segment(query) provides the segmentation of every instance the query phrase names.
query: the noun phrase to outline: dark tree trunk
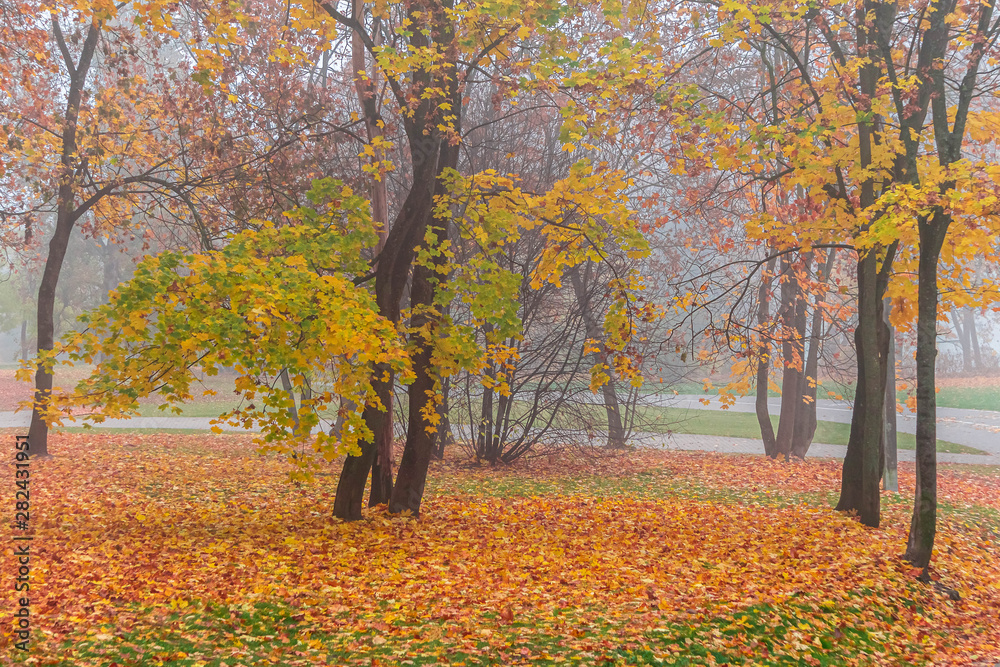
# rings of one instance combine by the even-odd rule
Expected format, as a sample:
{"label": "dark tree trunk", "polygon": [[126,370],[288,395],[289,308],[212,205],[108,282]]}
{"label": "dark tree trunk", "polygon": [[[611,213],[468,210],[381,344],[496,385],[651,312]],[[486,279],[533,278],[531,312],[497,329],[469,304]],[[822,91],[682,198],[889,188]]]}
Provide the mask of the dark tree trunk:
{"label": "dark tree trunk", "polygon": [[758,349],[758,359],[756,381],[755,410],[761,432],[766,456],[776,458],[778,453],[773,425],[769,417],[768,398],[771,345],[771,324],[769,320],[769,305],[771,278],[775,267],[776,259],[772,257],[767,264],[758,293],[758,307],[757,318],[760,331],[760,341]]}
{"label": "dark tree trunk", "polygon": [[[436,156],[440,140],[410,128],[407,133],[411,146],[414,182],[386,239],[375,269],[375,298],[381,315],[392,322],[399,322],[400,302],[407,281],[417,245],[423,241],[426,225],[431,213],[436,172]],[[374,440],[384,430],[383,422],[392,420],[384,411],[367,405],[363,413],[368,428],[373,432],[373,441],[359,441],[360,456],[348,456],[341,474],[334,505],[334,516],[347,520],[359,520],[362,516],[364,491],[376,454],[377,447]],[[389,368],[375,367],[372,382],[384,410],[391,406],[392,378],[384,378],[389,372]]]}
{"label": "dark tree trunk", "polygon": [[393,445],[393,397],[391,391],[386,405],[386,412],[380,428],[374,432],[375,452],[371,474],[372,478],[369,499],[369,507],[388,503],[392,493],[394,460]]}
{"label": "dark tree trunk", "polygon": [[879,526],[880,512],[879,484],[881,477],[880,451],[883,418],[884,374],[879,346],[879,331],[881,315],[881,296],[878,288],[876,252],[872,249],[858,261],[858,323],[855,335],[858,375],[848,448],[843,466],[841,495],[836,509],[842,511],[857,511],[863,524],[875,527]]}
{"label": "dark tree trunk", "polygon": [[[380,77],[378,67],[368,68],[365,48],[361,35],[356,31],[352,31],[351,38],[353,77],[358,98],[363,114],[368,142],[372,143],[383,135],[381,119],[378,107],[377,93]],[[369,507],[387,503],[391,493],[393,478],[393,438],[392,397],[391,392],[385,405],[386,415],[378,429],[372,432],[376,450],[371,470],[371,483],[369,499]],[[372,220],[379,225],[379,241],[376,247],[376,256],[380,256],[387,239],[388,210],[385,178],[372,179],[370,184]],[[354,2],[353,14],[356,22],[363,21],[364,2]],[[380,33],[375,34],[375,44],[381,44]],[[373,155],[372,160],[378,159]]]}
{"label": "dark tree trunk", "polygon": [[[396,481],[389,503],[389,511],[395,513],[409,512],[414,516],[419,516],[428,467],[434,450],[437,429],[429,426],[426,413],[437,410],[436,399],[439,389],[432,360],[437,332],[437,317],[426,309],[433,308],[435,294],[436,266],[419,265],[414,268],[410,299],[415,312],[411,320],[411,328],[419,331],[415,335],[417,350],[412,358],[415,377],[408,389],[408,412],[407,437]],[[445,225],[435,224],[434,231],[442,243],[447,229]]]}
{"label": "dark tree trunk", "polygon": [[[415,334],[416,350],[412,358],[415,378],[408,390],[408,418],[406,439],[397,477],[389,503],[389,511],[393,513],[410,512],[414,517],[419,515],[428,469],[434,449],[437,429],[430,426],[425,416],[439,410],[440,388],[436,370],[432,363],[439,322],[435,301],[436,289],[446,258],[442,253],[434,253],[429,265],[414,266],[410,297],[411,307],[414,313],[411,319],[411,327],[419,332]],[[436,174],[458,167],[459,145],[441,141]],[[449,222],[447,218],[431,216],[429,211],[429,229],[438,244],[447,243]],[[460,127],[461,111],[461,97],[454,69],[449,81],[449,97],[455,117],[455,126]],[[450,44],[454,36],[448,23],[442,19],[442,43]],[[435,180],[434,195],[441,196],[447,194],[447,184],[442,180]],[[417,243],[425,242],[423,237]]]}
{"label": "dark tree trunk", "polygon": [[782,355],[783,359],[782,393],[776,442],[777,455],[787,460],[791,455],[796,423],[802,402],[803,357],[804,327],[805,323],[804,302],[799,278],[795,273],[794,262],[786,255],[782,261],[784,277],[781,286]]}
{"label": "dark tree trunk", "polygon": [[[73,226],[72,218],[73,206],[72,185],[66,185],[59,188],[59,196],[60,204],[55,231],[49,245],[49,252],[45,265],[39,289],[36,314],[37,328],[37,351],[40,356],[51,351],[54,346],[55,331],[54,310],[56,289]],[[53,384],[53,373],[45,364],[39,363],[36,369],[34,403],[28,436],[31,456],[48,456],[47,442],[48,430],[45,414]]]}
{"label": "dark tree trunk", "polygon": [[[359,440],[360,456],[347,456],[338,482],[333,511],[334,516],[346,520],[358,520],[362,518],[364,492],[370,470],[374,461],[376,450],[374,443],[366,440]],[[366,425],[376,433],[381,429],[382,421],[392,418],[376,406],[369,404],[364,408],[363,415]],[[384,404],[391,399],[391,383],[379,379],[373,383],[376,394]],[[375,366],[375,377],[380,377],[378,372],[388,373],[388,368],[381,366]]]}
{"label": "dark tree trunk", "polygon": [[[858,369],[856,394],[847,453],[843,466],[841,494],[837,509],[843,511],[856,510],[863,525],[878,527],[880,520],[881,443],[882,436],[884,385],[885,374],[879,347],[879,331],[884,287],[894,251],[887,252],[881,278],[878,263],[878,248],[874,247],[859,253],[857,268],[858,296],[858,321],[855,336]],[[865,170],[872,164],[872,143],[879,141],[872,133],[877,120],[873,117],[858,123],[858,139],[860,166]],[[878,70],[871,61],[861,66],[859,74],[859,87],[869,104],[875,93],[879,75]],[[869,8],[865,5],[857,9],[856,37],[859,49],[868,49],[870,36],[863,24]],[[875,204],[875,185],[870,177],[860,183],[859,202],[861,210],[867,210]]]}
{"label": "dark tree trunk", "polygon": [[891,301],[887,296],[883,301],[883,317],[887,338],[885,368],[886,366],[886,380],[884,404],[885,419],[883,433],[883,445],[882,450],[884,455],[883,486],[884,490],[898,492],[897,455],[897,445],[896,380],[894,330],[889,319],[891,311]]}
{"label": "dark tree trunk", "polygon": [[[55,334],[54,313],[56,289],[72,231],[81,211],[77,209],[74,191],[74,174],[79,157],[77,153],[77,126],[83,90],[100,34],[100,27],[92,22],[81,51],[79,62],[74,65],[66,55],[66,65],[70,78],[62,137],[62,145],[59,169],[60,182],[57,192],[57,217],[55,230],[49,245],[49,251],[43,271],[37,302],[37,349],[39,357],[53,351]],[[34,401],[28,436],[31,456],[48,456],[48,424],[45,418],[53,383],[52,371],[46,364],[40,363],[36,366]],[[68,54],[57,19],[53,18],[53,30],[63,53]]]}
{"label": "dark tree trunk", "polygon": [[950,220],[945,214],[938,212],[931,219],[919,218],[920,250],[918,264],[918,300],[916,360],[917,372],[916,457],[916,485],[914,507],[905,557],[916,566],[927,569],[931,558],[936,530],[937,481],[936,476],[936,409],[935,372],[938,298],[937,267],[940,252]]}

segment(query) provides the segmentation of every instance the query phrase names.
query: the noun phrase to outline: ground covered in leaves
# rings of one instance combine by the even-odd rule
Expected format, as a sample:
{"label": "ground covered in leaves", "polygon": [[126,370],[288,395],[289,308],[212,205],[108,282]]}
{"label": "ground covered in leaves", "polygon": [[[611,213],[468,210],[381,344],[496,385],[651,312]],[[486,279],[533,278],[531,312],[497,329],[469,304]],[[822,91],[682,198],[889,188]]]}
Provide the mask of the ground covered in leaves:
{"label": "ground covered in leaves", "polygon": [[[913,484],[912,466],[901,469],[902,495],[885,494],[883,527],[870,529],[831,509],[839,483],[839,461],[780,464],[766,459],[702,453],[644,451],[609,455],[566,451],[500,470],[472,466],[458,456],[434,465],[420,521],[370,511],[364,521],[347,524],[330,519],[337,467],[308,487],[288,483],[288,462],[257,455],[245,436],[89,434],[55,435],[52,445],[56,460],[32,462],[32,653],[27,658],[11,646],[12,611],[4,621],[0,657],[8,664],[66,665],[278,665],[735,664],[814,665],[993,664],[1000,660],[1000,470],[986,467],[941,466],[941,512],[934,575],[963,596],[958,602],[917,581],[902,558]],[[16,609],[10,523],[4,521],[3,610]],[[14,492],[14,467],[3,464],[10,493]]]}

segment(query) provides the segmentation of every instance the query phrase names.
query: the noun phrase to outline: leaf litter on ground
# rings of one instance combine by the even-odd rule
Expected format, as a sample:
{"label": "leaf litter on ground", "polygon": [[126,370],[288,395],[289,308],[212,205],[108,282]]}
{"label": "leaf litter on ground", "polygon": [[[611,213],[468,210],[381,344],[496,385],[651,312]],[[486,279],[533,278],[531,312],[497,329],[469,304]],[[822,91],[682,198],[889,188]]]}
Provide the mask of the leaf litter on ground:
{"label": "leaf litter on ground", "polygon": [[[56,459],[32,463],[32,651],[27,657],[13,647],[9,622],[0,637],[6,664],[71,665],[161,665],[632,664],[989,664],[1000,659],[1000,475],[971,466],[940,467],[941,509],[933,576],[962,595],[958,602],[919,582],[903,557],[913,486],[913,466],[900,467],[901,494],[883,494],[883,523],[873,530],[834,510],[841,463],[825,459],[786,464],[761,457],[641,450],[610,454],[572,448],[502,468],[471,465],[458,448],[434,467],[419,521],[371,509],[359,523],[331,519],[338,461],[312,484],[289,483],[290,462],[257,453],[246,435],[59,434],[52,437]],[[14,610],[17,596],[9,585],[4,608]],[[6,558],[7,581],[14,579],[14,558]]]}

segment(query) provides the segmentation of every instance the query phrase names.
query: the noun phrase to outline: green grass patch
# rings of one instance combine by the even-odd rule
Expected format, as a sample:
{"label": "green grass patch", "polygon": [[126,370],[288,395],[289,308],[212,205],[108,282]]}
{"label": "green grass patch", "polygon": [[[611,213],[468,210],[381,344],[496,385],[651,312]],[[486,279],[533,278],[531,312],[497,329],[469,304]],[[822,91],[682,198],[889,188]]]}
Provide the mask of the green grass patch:
{"label": "green grass patch", "polygon": [[[640,413],[637,421],[642,425],[636,430],[665,433],[666,432],[760,439],[761,435],[759,423],[754,413],[735,412],[715,410],[707,411],[658,407],[639,407]],[[850,425],[819,420],[813,442],[846,446],[850,435]],[[956,443],[938,440],[938,452],[951,453],[987,454],[981,450]],[[915,436],[907,433],[897,433],[897,445],[899,449],[915,450]],[[778,423],[778,415],[770,415],[772,423],[776,431]]]}
{"label": "green grass patch", "polygon": [[940,389],[937,394],[937,406],[943,407],[995,411],[1000,411],[1000,386],[971,388],[961,387],[945,387]]}
{"label": "green grass patch", "polygon": [[[977,410],[1000,411],[1000,378],[997,377],[995,386],[969,387],[940,387],[937,393],[937,407]],[[681,395],[695,395],[716,396],[720,386],[725,385],[724,381],[714,382],[712,389],[705,391],[703,383],[686,382],[668,386],[650,384],[645,386],[640,390],[642,394],[668,394],[674,392]],[[855,383],[842,384],[831,380],[826,380],[818,387],[817,396],[820,399],[830,398],[828,392],[838,394],[846,401],[854,400]],[[897,400],[903,404],[911,394],[910,390],[901,390],[897,392]],[[768,395],[777,398],[781,393],[769,388]]]}
{"label": "green grass patch", "polygon": [[496,613],[473,614],[456,619],[420,619],[387,601],[379,611],[358,616],[325,610],[323,602],[304,609],[279,600],[229,605],[194,602],[165,615],[152,608],[132,606],[118,615],[133,620],[127,628],[108,624],[63,645],[63,659],[52,664],[67,667],[84,664],[169,665],[180,667],[228,667],[284,664],[493,666],[510,664],[659,665],[815,665],[874,664],[875,656],[904,658],[920,651],[903,640],[887,644],[887,633],[869,630],[866,622],[883,622],[910,601],[876,601],[860,590],[837,602],[816,599],[805,592],[782,604],[762,604],[727,612],[690,615],[683,610],[656,612],[645,617],[645,630],[625,624],[619,619],[602,617],[600,610],[560,609],[521,611],[508,623]]}

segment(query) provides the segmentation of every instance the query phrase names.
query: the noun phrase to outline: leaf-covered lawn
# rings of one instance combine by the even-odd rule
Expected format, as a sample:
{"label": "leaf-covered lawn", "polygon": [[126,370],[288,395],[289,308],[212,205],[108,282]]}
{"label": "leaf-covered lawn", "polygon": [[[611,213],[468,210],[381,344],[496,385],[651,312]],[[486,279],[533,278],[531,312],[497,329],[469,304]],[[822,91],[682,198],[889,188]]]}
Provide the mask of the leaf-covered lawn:
{"label": "leaf-covered lawn", "polygon": [[[60,434],[54,437],[55,460],[32,463],[33,649],[29,659],[13,649],[5,620],[2,652],[8,664],[99,665],[692,664],[991,664],[1000,658],[1000,474],[969,466],[941,469],[942,515],[934,564],[941,582],[961,592],[959,603],[916,581],[902,554],[910,506],[912,466],[901,469],[902,497],[886,495],[883,528],[871,530],[830,509],[839,484],[839,462],[817,461],[785,465],[757,457],[650,451],[611,456],[562,453],[503,470],[472,468],[456,457],[435,465],[419,522],[371,511],[365,521],[348,525],[330,519],[338,466],[311,487],[288,484],[286,461],[258,456],[244,435]],[[8,551],[3,567],[4,609],[13,610],[14,565]],[[6,463],[12,495],[14,470]]]}

